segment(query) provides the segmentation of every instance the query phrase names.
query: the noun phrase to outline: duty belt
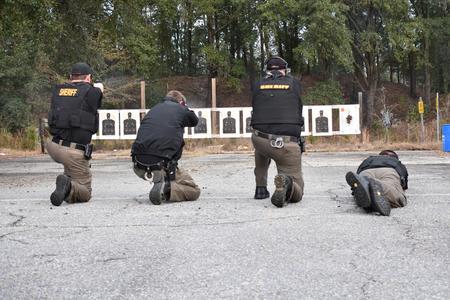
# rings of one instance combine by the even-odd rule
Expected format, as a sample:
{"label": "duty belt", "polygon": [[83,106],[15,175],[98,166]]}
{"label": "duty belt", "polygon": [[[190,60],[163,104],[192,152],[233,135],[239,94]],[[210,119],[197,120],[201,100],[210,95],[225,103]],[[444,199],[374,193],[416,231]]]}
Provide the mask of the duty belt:
{"label": "duty belt", "polygon": [[138,161],[135,155],[132,155],[132,159],[134,163],[135,167],[146,171],[145,176],[144,174],[146,180],[150,180],[151,176],[150,175],[150,179],[147,174],[152,171],[159,170],[165,170],[167,173],[168,177],[171,181],[175,180],[176,175],[176,171],[178,164],[176,160],[173,160],[169,161],[163,160],[157,163],[151,164],[145,164]]}
{"label": "duty belt", "polygon": [[149,165],[147,164],[143,164],[137,161],[134,161],[135,164],[137,168],[148,171],[161,170],[165,168],[165,164],[163,163],[158,163]]}
{"label": "duty belt", "polygon": [[293,142],[298,143],[299,138],[298,137],[288,136],[284,136],[278,135],[268,134],[255,130],[253,130],[253,133],[257,136],[267,139],[277,141],[281,141],[284,143]]}
{"label": "duty belt", "polygon": [[52,140],[52,142],[56,143],[63,146],[72,148],[80,150],[85,151],[86,147],[85,145],[80,144],[72,142],[71,142],[54,137]]}

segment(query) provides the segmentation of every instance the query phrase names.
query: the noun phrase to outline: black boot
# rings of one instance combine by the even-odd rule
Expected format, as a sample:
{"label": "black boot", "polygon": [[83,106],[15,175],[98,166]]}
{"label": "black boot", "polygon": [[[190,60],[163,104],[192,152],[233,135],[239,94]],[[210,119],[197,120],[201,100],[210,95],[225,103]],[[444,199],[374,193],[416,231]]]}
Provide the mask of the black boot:
{"label": "black boot", "polygon": [[149,200],[155,205],[159,205],[164,201],[168,200],[170,197],[170,182],[167,177],[164,170],[153,170],[152,173],[153,182],[153,186],[149,194]]}
{"label": "black boot", "polygon": [[380,184],[377,180],[370,178],[368,178],[369,183],[370,187],[370,192],[372,203],[371,208],[375,211],[379,212],[381,215],[385,216],[389,216],[390,214],[391,208],[390,204],[387,199],[383,196],[383,189],[381,183]]}
{"label": "black boot", "polygon": [[276,175],[274,181],[276,189],[272,196],[271,200],[272,204],[278,207],[282,207],[286,204],[287,204],[289,199],[290,193],[292,190],[292,178],[286,175],[280,174]]}
{"label": "black boot", "polygon": [[270,197],[270,195],[269,191],[268,191],[266,186],[257,186],[255,192],[254,199],[265,199],[269,197]]}
{"label": "black boot", "polygon": [[56,181],[56,187],[55,191],[51,194],[50,199],[52,204],[56,206],[60,206],[65,199],[66,199],[69,194],[71,190],[71,181],[69,177],[65,175],[62,174],[57,176]]}
{"label": "black boot", "polygon": [[351,188],[355,201],[358,206],[363,208],[367,208],[371,207],[371,198],[369,188],[369,183],[366,177],[361,176],[356,174],[352,172],[348,172],[345,177],[347,182]]}

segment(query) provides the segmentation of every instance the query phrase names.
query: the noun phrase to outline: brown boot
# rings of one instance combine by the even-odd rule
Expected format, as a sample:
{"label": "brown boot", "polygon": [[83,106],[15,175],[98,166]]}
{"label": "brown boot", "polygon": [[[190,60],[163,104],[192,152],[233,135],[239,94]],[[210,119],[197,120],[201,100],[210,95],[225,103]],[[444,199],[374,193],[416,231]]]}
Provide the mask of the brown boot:
{"label": "brown boot", "polygon": [[371,205],[371,200],[369,188],[369,184],[368,179],[364,177],[359,175],[352,172],[348,172],[345,177],[347,182],[351,188],[356,204],[360,207],[365,208],[369,208]]}
{"label": "brown boot", "polygon": [[390,215],[391,207],[389,202],[382,196],[383,192],[383,190],[382,186],[377,180],[370,178],[368,178],[370,188],[371,202],[371,208],[375,211],[379,212],[380,214],[384,216],[388,216]]}
{"label": "brown boot", "polygon": [[280,208],[287,204],[289,199],[289,196],[292,190],[292,180],[293,179],[288,176],[283,174],[278,174],[280,175],[276,175],[274,181],[276,189],[272,196],[271,200],[272,204]]}

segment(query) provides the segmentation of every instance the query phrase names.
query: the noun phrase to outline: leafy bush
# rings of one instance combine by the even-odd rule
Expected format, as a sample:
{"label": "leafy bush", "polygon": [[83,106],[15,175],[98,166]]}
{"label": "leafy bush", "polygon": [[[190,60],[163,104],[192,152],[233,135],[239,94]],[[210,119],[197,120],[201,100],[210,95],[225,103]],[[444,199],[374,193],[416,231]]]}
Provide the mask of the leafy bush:
{"label": "leafy bush", "polygon": [[148,93],[146,93],[146,107],[150,107],[150,108],[160,103],[165,96],[167,92],[167,88],[162,81],[155,81],[157,82],[153,82],[150,86],[150,88],[147,88]]}
{"label": "leafy bush", "polygon": [[247,77],[247,71],[244,64],[243,60],[237,60],[234,62],[230,62],[226,51],[220,51],[211,46],[206,46],[203,48],[203,52],[206,58],[206,61],[209,67],[216,72],[218,77],[223,79],[226,86],[232,89],[237,92],[240,92],[242,87],[241,79]]}
{"label": "leafy bush", "polygon": [[38,137],[37,133],[36,128],[32,127],[27,127],[22,131],[20,136],[21,138],[21,149],[28,150],[33,150],[35,149],[38,142]]}
{"label": "leafy bush", "polygon": [[30,125],[31,119],[31,111],[29,105],[27,105],[23,99],[18,97],[11,97],[7,99],[4,98],[0,99],[0,127],[4,128],[12,133],[17,133],[25,128]]}
{"label": "leafy bush", "polygon": [[231,88],[235,91],[237,92],[241,92],[242,86],[242,84],[241,79],[246,77],[246,69],[244,64],[241,60],[231,67],[231,69],[230,73],[225,76],[225,81],[227,86]]}
{"label": "leafy bush", "polygon": [[5,129],[1,127],[0,132],[0,148],[8,148],[13,147],[13,142],[12,144],[13,138],[12,134]]}
{"label": "leafy bush", "polygon": [[318,82],[312,87],[306,90],[305,93],[306,95],[302,97],[303,103],[306,105],[320,105],[343,104],[344,100],[342,93],[340,85],[337,81],[331,80],[322,81]]}
{"label": "leafy bush", "polygon": [[407,122],[410,123],[416,122],[420,120],[420,115],[417,106],[418,105],[412,104],[408,107],[407,118]]}
{"label": "leafy bush", "polygon": [[38,138],[36,130],[34,127],[28,127],[14,134],[13,134],[4,128],[0,128],[0,148],[4,148],[20,150],[35,150],[38,143]]}

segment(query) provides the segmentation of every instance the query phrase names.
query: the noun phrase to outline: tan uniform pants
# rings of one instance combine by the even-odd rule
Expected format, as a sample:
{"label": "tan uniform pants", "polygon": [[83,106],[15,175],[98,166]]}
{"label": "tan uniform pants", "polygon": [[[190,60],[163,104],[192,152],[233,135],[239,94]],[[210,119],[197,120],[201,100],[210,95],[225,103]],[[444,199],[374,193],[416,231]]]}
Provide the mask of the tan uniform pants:
{"label": "tan uniform pants", "polygon": [[256,186],[267,186],[267,178],[269,165],[271,160],[275,161],[277,168],[278,174],[282,174],[290,176],[293,180],[292,193],[288,201],[297,202],[301,200],[303,196],[304,184],[301,165],[301,150],[299,145],[294,142],[285,143],[283,149],[275,148],[270,145],[270,140],[252,134],[252,142],[255,149],[255,167],[254,172],[255,174]]}
{"label": "tan uniform pants", "polygon": [[401,186],[400,182],[400,177],[398,173],[392,168],[376,168],[372,169],[368,169],[363,171],[358,175],[364,176],[378,180],[381,184],[383,189],[383,197],[385,197],[393,208],[403,207],[407,204],[407,200],[404,191]]}
{"label": "tan uniform pants", "polygon": [[45,145],[48,153],[55,162],[63,164],[64,168],[64,175],[70,177],[71,181],[71,191],[66,201],[70,203],[79,202],[86,202],[90,200],[91,196],[92,188],[91,189],[92,175],[90,169],[90,162],[84,158],[84,154],[82,150],[72,148],[60,145],[48,140]]}
{"label": "tan uniform pants", "polygon": [[[175,180],[170,182],[170,197],[169,201],[179,202],[180,201],[193,201],[198,199],[200,195],[200,188],[196,184],[193,179],[185,170],[181,168],[177,168]],[[135,167],[133,167],[135,174],[139,177],[145,180],[145,175],[146,171]]]}

